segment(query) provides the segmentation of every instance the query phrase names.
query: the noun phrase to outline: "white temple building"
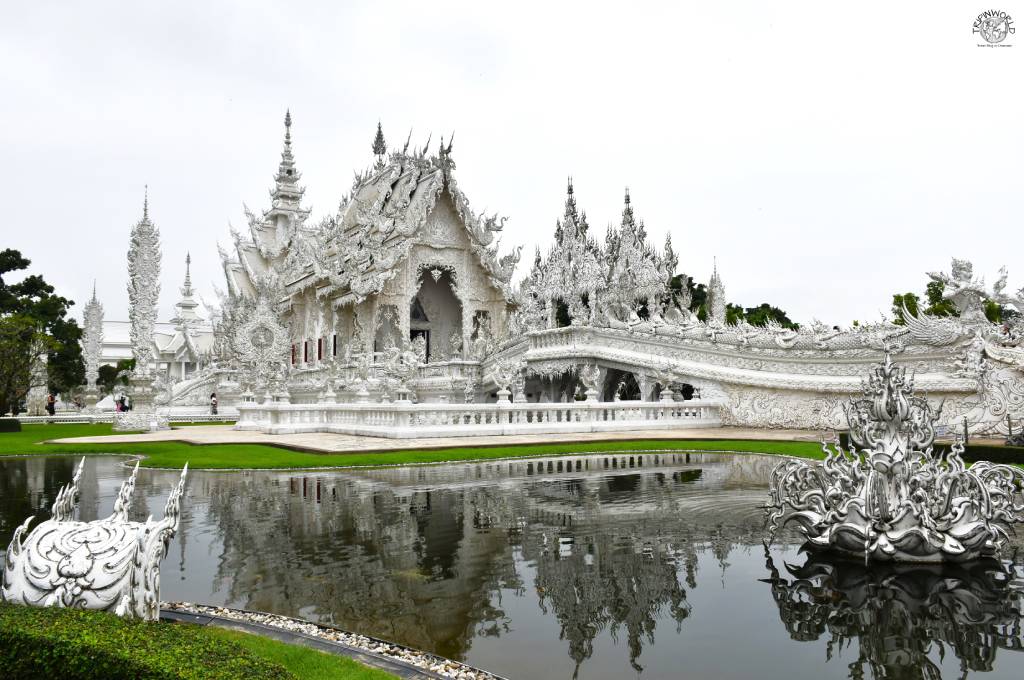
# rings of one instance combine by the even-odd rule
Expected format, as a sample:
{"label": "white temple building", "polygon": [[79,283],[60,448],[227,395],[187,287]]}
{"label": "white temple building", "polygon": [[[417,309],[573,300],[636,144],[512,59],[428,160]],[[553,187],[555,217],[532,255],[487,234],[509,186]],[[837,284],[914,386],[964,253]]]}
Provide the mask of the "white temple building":
{"label": "white temple building", "polygon": [[[292,146],[292,118],[286,113],[283,147],[266,209],[256,214],[246,208],[247,230],[231,232],[231,246],[219,250],[227,288],[207,320],[198,315],[188,270],[173,320],[157,325],[151,346],[172,406],[205,404],[215,391],[223,409],[239,407],[239,427],[274,433],[321,431],[382,436],[434,436],[734,425],[832,430],[846,428],[844,405],[860,391],[861,379],[888,351],[912,371],[917,388],[942,406],[942,425],[983,433],[1003,432],[1024,417],[1024,292],[1006,293],[1006,274],[989,290],[967,261],[953,259],[952,274],[932,273],[959,317],[904,314],[904,323],[880,322],[841,330],[816,321],[797,327],[729,322],[725,287],[717,261],[700,310],[676,274],[682,254],[668,235],[662,248],[652,244],[627,190],[619,223],[598,240],[591,232],[571,181],[547,254],[537,245],[531,268],[517,285],[512,280],[522,246],[500,255],[497,237],[506,219],[474,212],[456,179],[451,139],[436,146],[388,148],[379,124],[368,169],[358,172],[337,210],[312,223]],[[104,362],[132,355],[126,325],[112,323],[104,329]],[[1018,315],[1005,324],[989,323],[983,310],[989,300]]]}

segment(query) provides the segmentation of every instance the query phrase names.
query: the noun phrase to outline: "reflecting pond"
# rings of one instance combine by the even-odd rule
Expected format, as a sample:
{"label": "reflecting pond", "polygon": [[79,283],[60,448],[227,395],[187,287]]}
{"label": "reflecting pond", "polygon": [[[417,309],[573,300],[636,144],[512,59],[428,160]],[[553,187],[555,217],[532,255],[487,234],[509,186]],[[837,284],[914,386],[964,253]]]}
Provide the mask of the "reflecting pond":
{"label": "reflecting pond", "polygon": [[[162,566],[163,598],[268,611],[325,622],[456,658],[512,678],[921,678],[952,677],[1020,678],[1024,673],[1024,563],[1017,538],[1005,562],[954,568],[878,568],[808,557],[791,533],[764,549],[762,505],[775,457],[647,452],[371,470],[270,472],[191,472],[183,507],[181,527]],[[6,547],[15,527],[33,512],[45,516],[58,488],[71,479],[75,457],[0,458],[0,546]],[[87,520],[111,513],[118,485],[129,474],[122,457],[87,458],[81,486],[80,517]],[[140,470],[132,517],[159,516],[178,472]]]}

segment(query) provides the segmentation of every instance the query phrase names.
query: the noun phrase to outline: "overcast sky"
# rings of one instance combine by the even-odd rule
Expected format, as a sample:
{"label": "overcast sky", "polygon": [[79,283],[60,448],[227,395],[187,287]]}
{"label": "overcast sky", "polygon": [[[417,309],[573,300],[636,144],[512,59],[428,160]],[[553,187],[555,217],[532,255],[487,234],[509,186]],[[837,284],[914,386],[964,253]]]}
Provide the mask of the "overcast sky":
{"label": "overcast sky", "polygon": [[[1024,184],[1024,31],[1008,39],[1011,48],[981,48],[971,22],[987,5],[971,2],[775,2],[599,3],[381,2],[53,2],[5,3],[0,31],[0,190],[5,209],[0,247],[16,247],[64,294],[84,303],[95,277],[109,319],[127,316],[125,260],[130,227],[140,218],[144,185],[149,183],[150,213],[163,235],[162,320],[169,317],[181,283],[186,250],[192,253],[194,282],[211,302],[213,283],[223,287],[215,243],[229,244],[229,222],[244,230],[243,204],[264,210],[280,153],[285,107],[292,108],[295,152],[315,220],[334,211],[357,170],[371,164],[371,140],[379,119],[390,144],[456,132],[453,154],[460,183],[474,207],[508,215],[502,246],[525,245],[522,275],[537,242],[547,249],[563,205],[566,177],[572,174],[580,206],[602,237],[608,221],[619,221],[624,187],[658,245],[670,230],[684,271],[706,282],[716,254],[729,299],[745,306],[771,301],[799,321],[842,323],[879,318],[896,291],[923,290],[928,270],[948,269],[950,256],[968,257],[989,280],[1007,263],[1013,291],[1024,285],[1021,189]],[[1024,21],[1024,0],[1000,0],[995,6]]]}

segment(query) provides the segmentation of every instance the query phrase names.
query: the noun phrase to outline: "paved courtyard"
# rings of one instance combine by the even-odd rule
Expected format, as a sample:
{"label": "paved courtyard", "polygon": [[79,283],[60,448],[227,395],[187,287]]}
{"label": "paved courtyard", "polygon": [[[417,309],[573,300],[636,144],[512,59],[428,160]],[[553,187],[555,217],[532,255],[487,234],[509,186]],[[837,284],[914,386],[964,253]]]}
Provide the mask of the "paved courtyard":
{"label": "paved courtyard", "polygon": [[670,431],[662,430],[643,430],[603,433],[581,433],[398,439],[323,433],[272,435],[258,432],[234,430],[231,425],[181,427],[177,429],[146,433],[54,439],[59,443],[119,443],[179,441],[195,444],[268,444],[302,450],[331,453],[486,446],[499,446],[597,441],[614,441],[644,439],[675,440],[702,439],[733,439],[803,441],[818,441],[822,435],[819,431],[790,429],[768,430],[745,428],[700,428]]}

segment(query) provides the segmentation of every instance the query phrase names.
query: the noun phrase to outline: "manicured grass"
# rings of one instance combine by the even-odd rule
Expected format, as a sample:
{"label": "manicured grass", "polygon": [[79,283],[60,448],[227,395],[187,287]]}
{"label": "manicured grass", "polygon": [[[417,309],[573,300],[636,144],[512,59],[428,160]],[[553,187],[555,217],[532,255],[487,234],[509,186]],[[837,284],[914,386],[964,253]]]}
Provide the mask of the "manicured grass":
{"label": "manicured grass", "polygon": [[0,677],[55,677],[85,680],[116,678],[178,678],[194,680],[380,680],[394,679],[393,675],[366,667],[348,658],[335,656],[301,646],[294,646],[252,635],[211,627],[161,622],[154,623],[126,620],[109,613],[71,609],[39,608],[0,603]]}
{"label": "manicured grass", "polygon": [[180,469],[187,461],[193,469],[214,469],[237,468],[256,469],[394,465],[579,453],[674,449],[751,452],[788,455],[809,458],[822,458],[820,445],[812,442],[797,442],[741,440],[635,440],[490,447],[465,447],[429,450],[424,449],[326,454],[298,451],[269,445],[235,444],[194,445],[182,442],[110,443],[98,444],[47,444],[42,442],[52,439],[112,434],[110,424],[24,425],[22,433],[0,433],[0,455],[49,454],[140,454],[146,456],[143,466]]}
{"label": "manicured grass", "polygon": [[206,627],[207,634],[239,645],[256,656],[273,662],[282,666],[298,678],[324,680],[393,680],[396,676],[377,669],[368,667],[346,657],[342,657],[299,646],[287,644],[259,636],[213,627]]}

